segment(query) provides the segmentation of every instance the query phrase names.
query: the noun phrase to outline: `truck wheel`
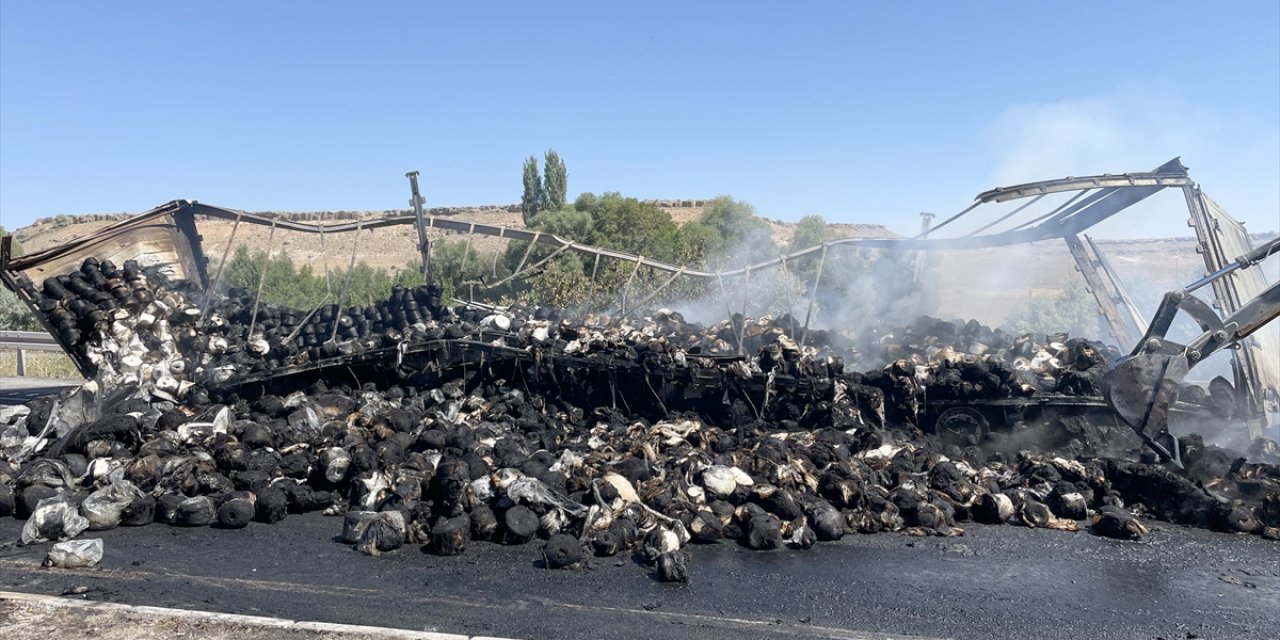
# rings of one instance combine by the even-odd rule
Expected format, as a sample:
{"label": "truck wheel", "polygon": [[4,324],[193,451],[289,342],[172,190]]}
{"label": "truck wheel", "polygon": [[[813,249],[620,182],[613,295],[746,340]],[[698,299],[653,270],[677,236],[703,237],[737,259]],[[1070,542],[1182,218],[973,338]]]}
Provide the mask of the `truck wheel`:
{"label": "truck wheel", "polygon": [[952,407],[940,414],[935,425],[935,431],[945,443],[962,447],[978,445],[985,439],[990,430],[989,422],[981,412],[971,407]]}

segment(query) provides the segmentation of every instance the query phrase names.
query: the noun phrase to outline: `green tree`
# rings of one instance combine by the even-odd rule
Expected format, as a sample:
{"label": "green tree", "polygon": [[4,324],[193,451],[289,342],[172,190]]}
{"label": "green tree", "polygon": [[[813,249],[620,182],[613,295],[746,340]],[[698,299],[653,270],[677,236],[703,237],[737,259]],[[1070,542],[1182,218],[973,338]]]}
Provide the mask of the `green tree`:
{"label": "green tree", "polygon": [[240,244],[234,251],[230,260],[223,266],[220,274],[215,274],[219,279],[219,288],[226,290],[234,288],[241,288],[251,291],[256,290],[260,275],[266,260],[266,252],[259,252],[255,255],[247,245]]}
{"label": "green tree", "polygon": [[[820,302],[827,307],[843,303],[849,292],[851,283],[868,270],[869,260],[865,254],[853,248],[837,245],[827,249],[825,257],[819,252],[813,253],[788,266],[788,270],[806,284],[806,295],[813,291],[816,283],[816,294]],[[791,253],[825,243],[842,237],[819,215],[808,215],[797,222],[793,236],[785,248],[785,253]],[[821,267],[822,277],[818,278],[819,267]]]}
{"label": "green tree", "polygon": [[242,288],[251,296],[257,294],[261,282],[261,301],[301,309],[309,309],[322,304],[366,305],[386,298],[394,284],[415,286],[421,283],[421,265],[413,265],[393,276],[384,269],[374,268],[361,260],[350,270],[336,269],[329,272],[327,282],[325,275],[315,273],[309,263],[299,267],[284,253],[269,258],[265,251],[252,251],[245,245],[239,245],[226,265],[219,285],[220,289]]}
{"label": "green tree", "polygon": [[567,170],[565,164],[556,151],[549,150],[545,153],[544,160],[543,197],[542,208],[551,211],[558,211],[565,208],[567,200]]}
{"label": "green tree", "polygon": [[[538,212],[529,228],[578,242],[639,255],[659,261],[677,264],[701,263],[704,247],[712,241],[713,230],[701,225],[677,225],[668,213],[652,203],[647,203],[615,193],[596,194],[582,193],[568,208]],[[620,294],[625,286],[632,300],[670,277],[635,265],[606,259],[597,264],[594,257],[565,253],[545,264],[518,284],[514,292],[522,299],[535,304],[574,304],[582,301],[593,290],[602,300]],[[508,245],[504,261],[509,270],[529,269],[550,255],[553,250],[544,244],[531,247],[525,242],[513,242]],[[674,283],[665,291],[673,294],[690,292],[685,283]],[[593,271],[596,277],[594,285],[591,279]]]}
{"label": "green tree", "polygon": [[741,267],[775,257],[779,251],[772,239],[768,224],[757,216],[753,206],[745,202],[735,200],[728,196],[720,196],[707,203],[698,221],[714,231],[714,236],[706,249],[706,259],[709,265],[718,268]]}
{"label": "green tree", "polygon": [[23,254],[23,249],[16,235],[8,233],[2,225],[0,225],[0,238],[7,236],[12,236],[11,243],[11,257],[17,257]]}
{"label": "green tree", "polygon": [[[591,244],[635,254],[670,264],[698,266],[704,262],[707,248],[718,240],[715,230],[696,221],[677,225],[668,213],[653,203],[647,203],[615,193],[606,193],[598,197],[587,193],[579,197],[575,206],[585,206],[591,211],[594,223],[590,240]],[[602,298],[615,297],[625,292],[629,304],[657,292],[652,304],[702,297],[706,292],[706,283],[689,279],[679,279],[668,284],[671,274],[643,268],[637,269],[634,263],[611,261],[602,264],[594,288]],[[658,292],[659,285],[666,287]]]}
{"label": "green tree", "polygon": [[[583,296],[589,288],[588,273],[583,272],[583,262],[575,253],[566,252],[541,268],[539,272],[507,287],[499,294],[513,294],[526,301],[536,304],[560,304],[565,300],[571,300],[576,295]],[[528,224],[530,229],[576,242],[591,243],[593,222],[590,209],[580,209],[575,205],[591,201],[580,196],[573,207],[539,212]],[[502,278],[518,269],[527,269],[547,258],[554,250],[550,246],[539,244],[532,246],[528,242],[517,241],[509,243],[501,261],[505,268]]]}
{"label": "green tree", "polygon": [[[436,276],[442,289],[444,300],[449,301],[461,299],[478,299],[496,301],[508,289],[504,287],[494,290],[483,286],[483,282],[492,282],[509,274],[503,261],[497,260],[498,271],[494,272],[495,256],[493,252],[483,253],[470,246],[464,240],[443,240],[435,243],[433,250],[433,264]],[[398,282],[407,286],[415,286],[418,283]]]}
{"label": "green tree", "polygon": [[588,242],[592,237],[594,222],[591,210],[567,209],[543,211],[535,219],[532,228],[538,231],[555,235],[567,239],[579,242]]}
{"label": "green tree", "polygon": [[[251,252],[247,245],[239,245],[224,269],[219,285],[223,289],[240,288],[252,296],[258,293],[261,280],[261,297],[263,301],[297,308],[310,307],[320,303],[326,291],[323,277],[315,277],[309,264],[299,270],[287,255],[281,254],[269,258],[265,251]],[[333,287],[336,292],[341,285],[341,281],[335,281]]]}
{"label": "green tree", "polygon": [[[571,209],[556,211],[545,211],[536,215],[528,225],[531,230],[553,235],[576,242],[589,243],[591,238],[592,218],[589,212]],[[547,245],[537,244],[531,247],[529,242],[521,241],[513,241],[508,244],[502,259],[509,273],[534,264],[547,257],[554,250]]]}
{"label": "green tree", "polygon": [[678,227],[669,214],[652,203],[642,202],[635,198],[625,197],[615,192],[609,192],[597,199],[589,212],[593,221],[589,242],[594,245],[635,254],[666,262],[673,262],[679,254],[679,249],[676,245]]}
{"label": "green tree", "polygon": [[544,191],[538,168],[536,157],[530,156],[525,162],[523,168],[523,191],[521,199],[521,208],[525,225],[530,226],[535,215],[543,208],[544,196]]}
{"label": "green tree", "polygon": [[716,241],[715,230],[695,220],[680,225],[676,235],[677,240],[675,258],[673,262],[680,265],[698,265],[703,263],[709,247]]}
{"label": "green tree", "polygon": [[[27,307],[15,294],[0,284],[0,330],[35,331],[43,329],[35,317]],[[23,249],[15,236],[11,241],[11,257],[17,257],[23,254]],[[3,226],[0,226],[0,239],[8,235]]]}
{"label": "green tree", "polygon": [[819,215],[810,215],[802,218],[797,222],[793,236],[786,248],[786,252],[790,253],[834,239],[838,236],[831,228],[823,217]]}
{"label": "green tree", "polygon": [[529,279],[528,287],[523,297],[527,300],[537,304],[567,307],[578,303],[584,300],[591,288],[588,270],[584,262],[584,256],[569,253],[558,257],[541,269],[537,275]]}
{"label": "green tree", "polygon": [[[657,260],[669,262],[677,261],[682,254],[678,238],[678,227],[667,213],[652,203],[647,203],[615,193],[606,193],[598,197],[588,193],[578,197],[573,208],[539,213],[532,221],[529,228],[578,242],[640,255]],[[514,242],[508,246],[506,255],[508,267],[516,269],[528,248],[528,243]],[[539,245],[529,252],[525,265],[535,263],[553,250]]]}
{"label": "green tree", "polygon": [[582,192],[575,200],[573,204],[573,209],[580,211],[589,211],[595,206],[598,199],[594,193],[588,192]]}

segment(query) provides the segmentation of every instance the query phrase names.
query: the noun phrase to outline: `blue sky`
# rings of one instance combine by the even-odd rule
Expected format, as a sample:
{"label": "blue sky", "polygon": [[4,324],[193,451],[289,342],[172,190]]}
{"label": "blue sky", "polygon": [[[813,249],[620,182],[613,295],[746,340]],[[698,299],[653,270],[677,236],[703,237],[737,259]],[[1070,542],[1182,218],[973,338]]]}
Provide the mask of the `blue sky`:
{"label": "blue sky", "polygon": [[[712,3],[375,3],[119,2],[65,3],[0,1],[0,223],[11,229],[52,214],[143,210],[178,197],[251,210],[385,209],[407,206],[406,170],[420,169],[431,206],[517,202],[522,158],[554,147],[568,163],[570,193],[616,191],[642,198],[693,198],[727,194],[753,203],[764,216],[786,220],[817,213],[839,222],[879,222],[903,232],[917,228],[919,210],[950,214],[990,187],[1039,178],[1151,169],[1178,154],[1216,199],[1256,231],[1280,228],[1280,2],[1112,2]],[[1114,231],[1120,235],[1186,235],[1182,214],[1163,211]]]}

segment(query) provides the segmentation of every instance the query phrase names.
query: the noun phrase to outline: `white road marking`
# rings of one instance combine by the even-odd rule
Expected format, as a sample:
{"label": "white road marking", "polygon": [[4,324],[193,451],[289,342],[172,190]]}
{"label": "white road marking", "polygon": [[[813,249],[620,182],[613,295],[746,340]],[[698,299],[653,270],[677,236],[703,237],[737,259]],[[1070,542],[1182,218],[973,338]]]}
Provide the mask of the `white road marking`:
{"label": "white road marking", "polygon": [[129,605],[7,591],[0,591],[0,601],[9,601],[47,607],[70,608],[140,614],[209,622],[295,630],[335,633],[363,634],[388,639],[425,640],[514,640],[509,638],[497,638],[489,636],[472,636],[394,628],[293,620],[269,617],[147,606]]}

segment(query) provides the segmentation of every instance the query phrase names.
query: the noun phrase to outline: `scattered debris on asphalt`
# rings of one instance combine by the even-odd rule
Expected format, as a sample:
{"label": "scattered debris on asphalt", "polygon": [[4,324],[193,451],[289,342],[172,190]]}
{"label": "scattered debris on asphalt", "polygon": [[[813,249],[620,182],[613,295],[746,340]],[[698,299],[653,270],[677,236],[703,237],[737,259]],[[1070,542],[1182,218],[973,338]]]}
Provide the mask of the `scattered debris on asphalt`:
{"label": "scattered debris on asphalt", "polygon": [[[71,540],[85,531],[151,524],[236,529],[310,511],[343,516],[341,540],[372,556],[416,544],[444,557],[463,554],[475,543],[537,544],[547,568],[567,568],[634,551],[665,581],[689,581],[689,546],[731,540],[752,549],[805,548],[852,533],[903,531],[914,536],[960,536],[972,522],[1077,531],[1083,522],[1097,535],[1136,540],[1150,532],[1138,517],[1278,538],[1280,528],[1280,451],[1261,439],[1246,458],[1188,437],[1185,475],[1155,463],[1127,429],[1085,414],[1116,354],[1104,345],[1063,335],[1040,340],[966,323],[922,317],[908,327],[851,334],[804,330],[791,318],[733,318],[705,327],[667,309],[626,317],[590,316],[577,322],[558,309],[444,307],[433,287],[395,288],[387,300],[364,307],[295,310],[258,302],[243,290],[212,298],[154,268],[87,259],[76,273],[48,278],[34,295],[54,330],[97,368],[95,382],[0,414],[0,514],[24,518],[23,544]],[[1013,415],[1006,425],[992,425],[976,406],[994,406]],[[1033,419],[1027,408],[1071,408]]]}

